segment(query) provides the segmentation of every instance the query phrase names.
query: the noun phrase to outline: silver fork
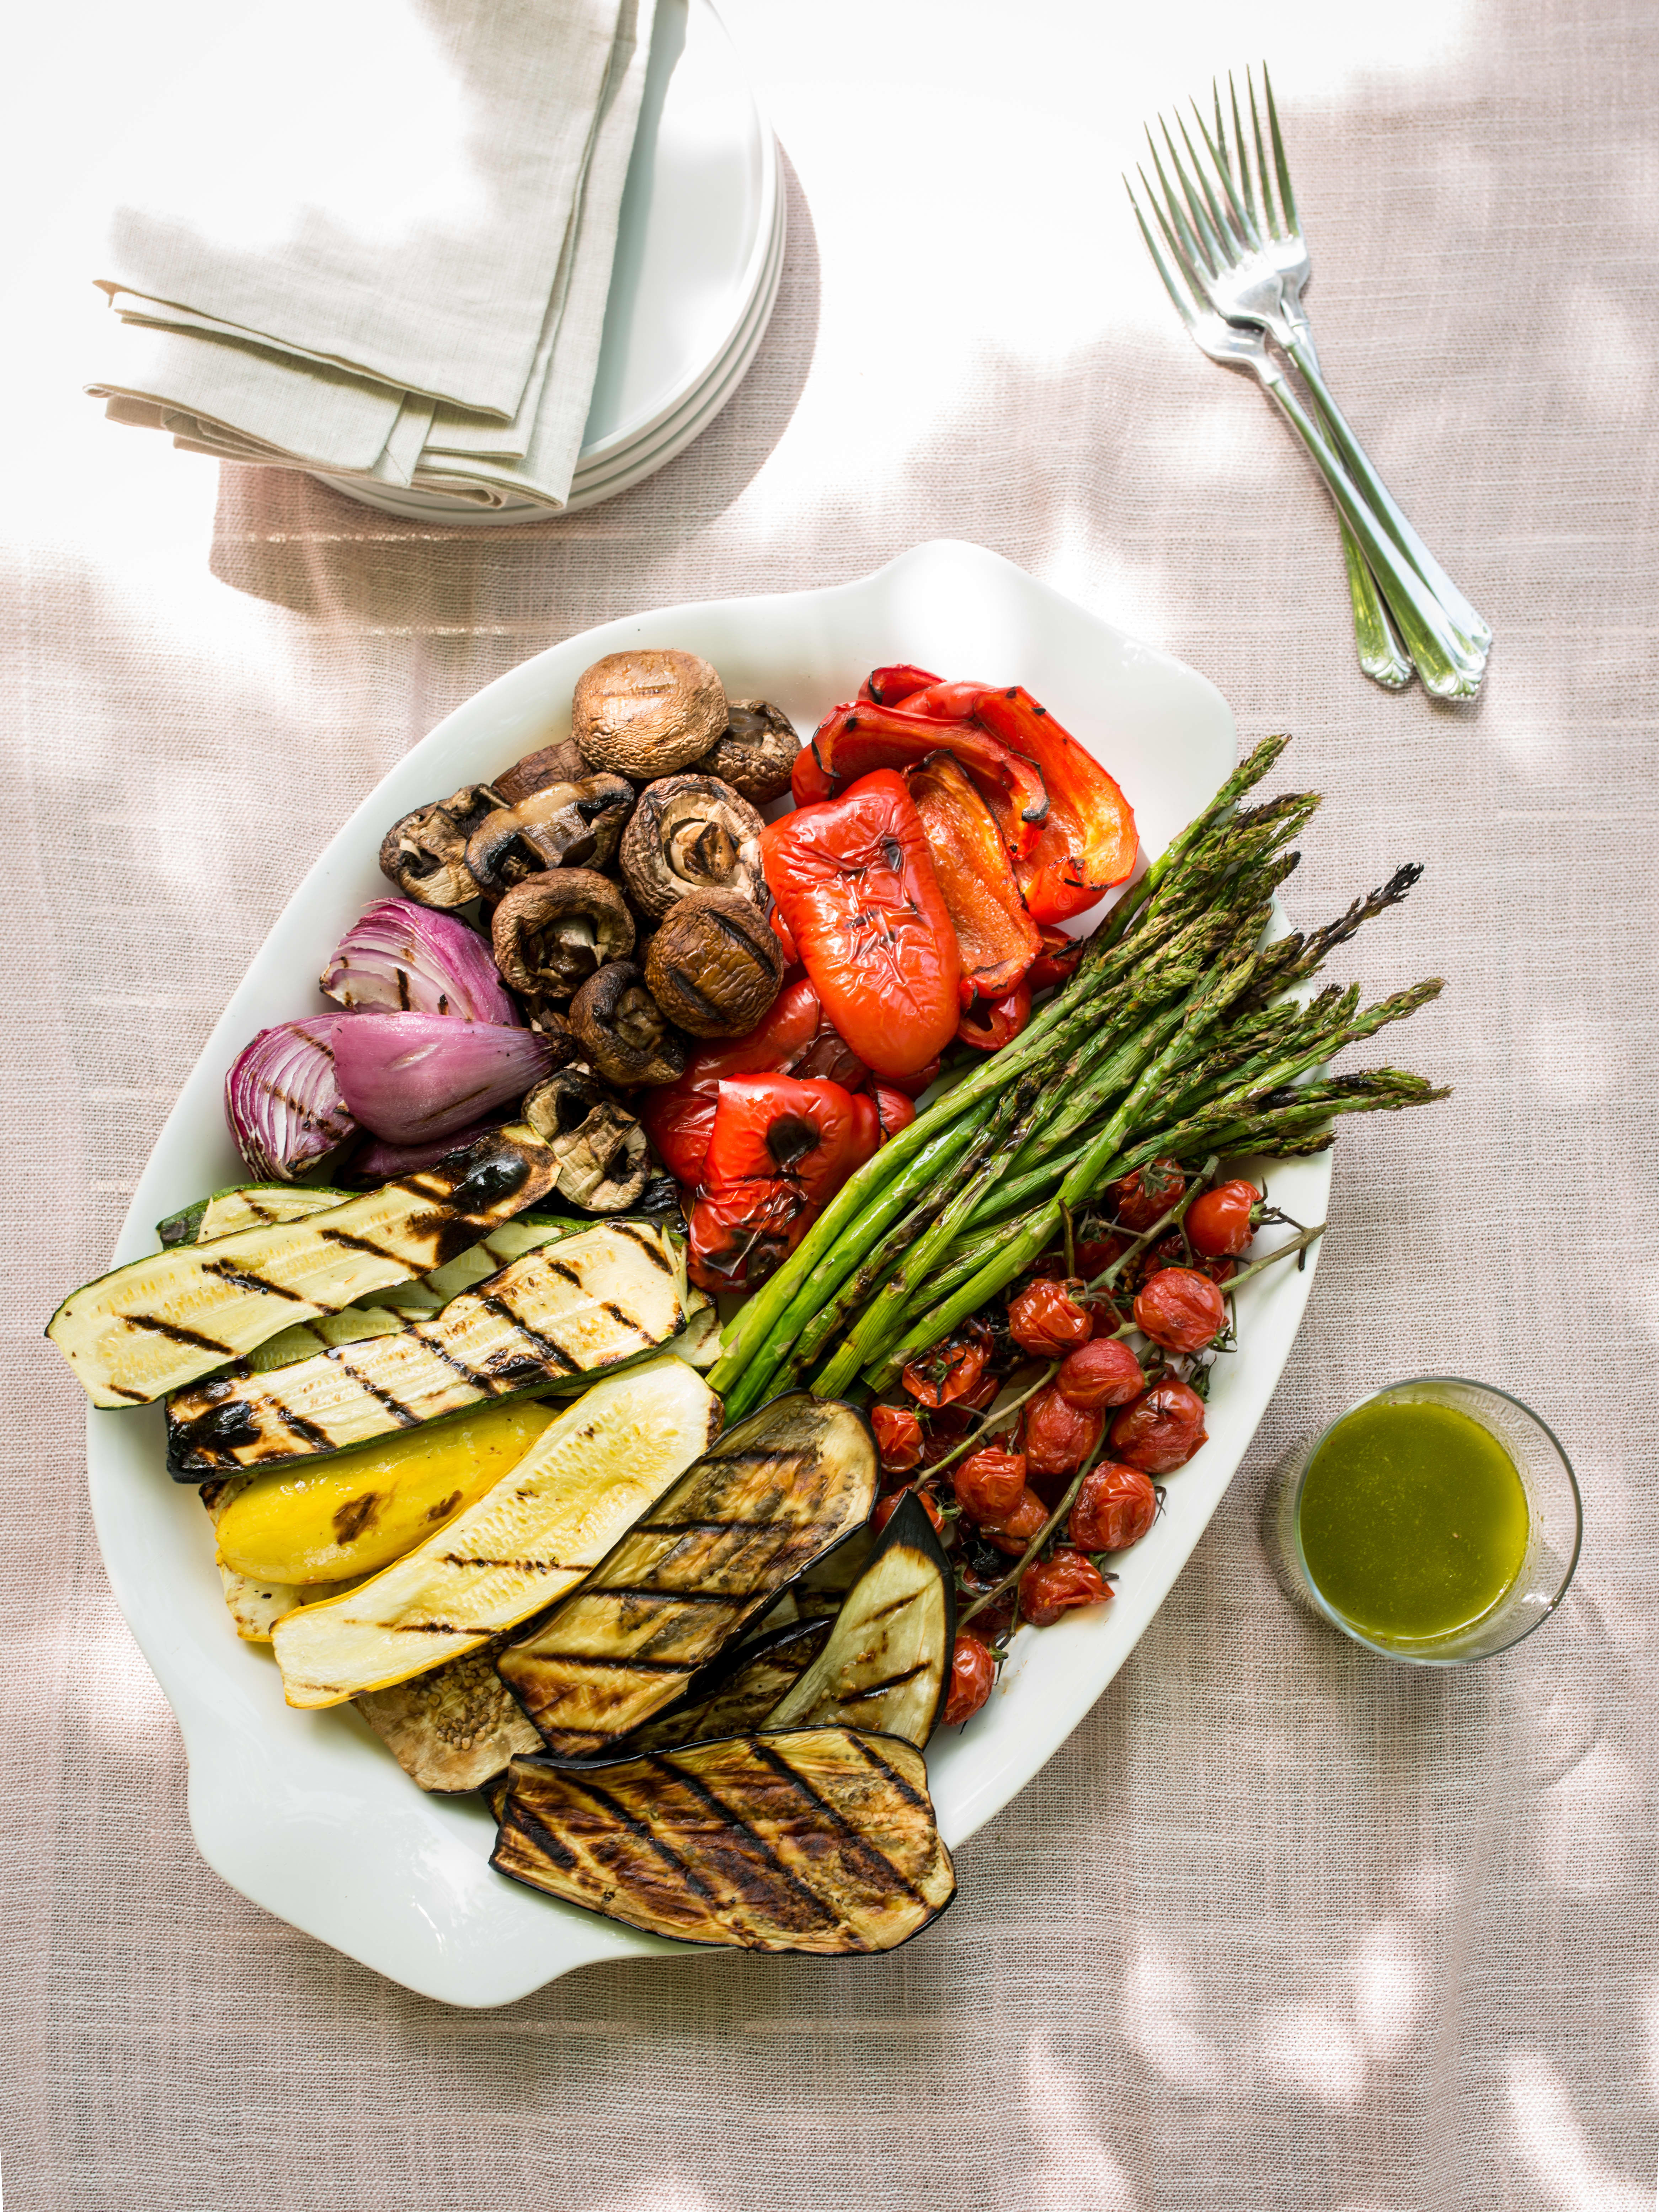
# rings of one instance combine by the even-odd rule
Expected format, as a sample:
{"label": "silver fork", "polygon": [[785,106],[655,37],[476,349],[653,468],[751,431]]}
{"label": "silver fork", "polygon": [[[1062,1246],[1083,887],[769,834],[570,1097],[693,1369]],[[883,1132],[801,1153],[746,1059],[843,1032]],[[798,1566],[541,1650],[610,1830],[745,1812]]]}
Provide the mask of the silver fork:
{"label": "silver fork", "polygon": [[1212,137],[1194,103],[1194,112],[1210,164],[1201,161],[1183,122],[1176,118],[1188,159],[1184,164],[1166,123],[1159,121],[1181,191],[1172,191],[1154,144],[1153,158],[1176,235],[1170,239],[1185,273],[1212,307],[1229,319],[1261,328],[1282,349],[1303,376],[1346,465],[1389,537],[1438,599],[1472,658],[1483,661],[1492,641],[1490,628],[1443,571],[1395,501],[1324,385],[1301,291],[1310,276],[1310,257],[1297,216],[1270,78],[1263,64],[1263,84],[1268,128],[1265,142],[1253,75],[1246,72],[1250,132],[1246,136],[1234,81],[1229,75],[1232,131],[1229,141],[1218,87],[1214,88],[1216,131]]}
{"label": "silver fork", "polygon": [[[1479,690],[1483,665],[1472,663],[1468,647],[1422,577],[1382,529],[1346,472],[1340,458],[1295,397],[1261,331],[1233,324],[1206,301],[1195,283],[1188,283],[1165,257],[1127,179],[1125,185],[1150,253],[1176,307],[1200,349],[1212,361],[1253,375],[1285,416],[1314,462],[1378,584],[1426,687],[1434,696],[1449,700],[1471,699]],[[1158,204],[1143,173],[1140,179],[1156,217]]]}

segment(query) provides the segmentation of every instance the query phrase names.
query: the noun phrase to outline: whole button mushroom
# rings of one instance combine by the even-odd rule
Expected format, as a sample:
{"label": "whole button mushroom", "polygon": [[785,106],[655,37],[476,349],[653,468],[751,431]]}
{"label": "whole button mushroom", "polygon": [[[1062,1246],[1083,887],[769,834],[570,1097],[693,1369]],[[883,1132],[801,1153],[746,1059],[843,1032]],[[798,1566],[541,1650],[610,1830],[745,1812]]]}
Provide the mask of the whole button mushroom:
{"label": "whole button mushroom", "polygon": [[480,888],[467,863],[467,843],[479,825],[502,804],[494,786],[481,784],[465,787],[447,799],[419,808],[396,821],[383,840],[379,856],[380,868],[406,897],[431,908],[448,911],[477,898]]}
{"label": "whole button mushroom", "polygon": [[731,702],[726,727],[709,750],[695,763],[699,772],[719,778],[758,807],[787,793],[801,742],[787,716],[778,708],[761,699]]}
{"label": "whole button mushroom", "polygon": [[697,655],[672,648],[635,649],[607,656],[586,669],[576,684],[573,704],[571,735],[584,759],[594,769],[607,769],[644,782],[684,769],[708,750],[727,723],[727,701],[716,671]]}
{"label": "whole button mushroom", "polygon": [[588,769],[573,742],[565,738],[522,757],[504,773],[491,780],[502,804],[514,808],[533,793],[554,784],[580,782],[588,775]]}
{"label": "whole button mushroom", "polygon": [[781,988],[784,964],[781,945],[767,916],[753,901],[732,890],[690,892],[676,903],[652,938],[645,969],[652,993],[665,1015],[678,1026],[702,1038],[747,1035],[766,1012]]}
{"label": "whole button mushroom", "polygon": [[570,1025],[589,1064],[607,1081],[623,1088],[669,1084],[684,1072],[687,1041],[672,1027],[648,988],[639,967],[630,961],[617,959],[599,969],[579,990],[569,1011]]}
{"label": "whole button mushroom", "polygon": [[715,776],[700,773],[669,776],[646,786],[622,839],[621,863],[635,909],[658,921],[691,890],[731,889],[769,908],[758,842],[763,824],[760,815],[744,798]]}
{"label": "whole button mushroom", "polygon": [[617,885],[591,870],[572,867],[532,875],[505,894],[493,913],[491,926],[492,950],[502,979],[535,1009],[566,1003],[605,963],[625,959],[635,945],[635,921]]}
{"label": "whole button mushroom", "polygon": [[574,781],[550,783],[529,793],[515,805],[496,808],[483,817],[466,843],[466,866],[485,898],[499,898],[514,884],[542,871],[574,866],[604,867],[614,858],[635,800],[633,787],[624,776],[602,773]]}

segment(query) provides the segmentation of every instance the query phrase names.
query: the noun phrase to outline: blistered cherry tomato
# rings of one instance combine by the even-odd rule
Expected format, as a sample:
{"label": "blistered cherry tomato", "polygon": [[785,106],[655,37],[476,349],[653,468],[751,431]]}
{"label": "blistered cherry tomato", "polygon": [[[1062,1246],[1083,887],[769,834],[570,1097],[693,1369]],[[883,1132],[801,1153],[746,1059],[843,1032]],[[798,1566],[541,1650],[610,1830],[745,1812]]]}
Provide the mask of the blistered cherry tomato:
{"label": "blistered cherry tomato", "polygon": [[1196,1199],[1184,1219],[1188,1237],[1195,1253],[1211,1258],[1236,1257],[1247,1251],[1253,1237],[1252,1210],[1261,1200],[1261,1194],[1246,1181],[1234,1180],[1222,1184]]}
{"label": "blistered cherry tomato", "polygon": [[1117,1459],[1153,1474],[1170,1472],[1186,1464],[1206,1440],[1203,1402],[1188,1384],[1170,1377],[1154,1386],[1118,1413],[1110,1431],[1111,1449]]}
{"label": "blistered cherry tomato", "polygon": [[1145,1389],[1145,1377],[1139,1360],[1122,1340],[1100,1337],[1077,1348],[1065,1358],[1055,1377],[1055,1388],[1070,1406],[1085,1410],[1117,1407],[1129,1402]]}
{"label": "blistered cherry tomato", "polygon": [[1036,1562],[1021,1576],[1019,1586],[1022,1617],[1036,1627],[1052,1626],[1066,1611],[1097,1604],[1111,1597],[1111,1589],[1097,1567],[1079,1552],[1061,1547],[1048,1559]]}
{"label": "blistered cherry tomato", "polygon": [[878,1404],[871,1408],[871,1419],[883,1468],[894,1474],[912,1471],[921,1462],[924,1434],[918,1415],[909,1407]]}
{"label": "blistered cherry tomato", "polygon": [[1185,1190],[1185,1178],[1176,1161],[1160,1158],[1130,1173],[1113,1186],[1110,1194],[1116,1218],[1121,1224],[1138,1232],[1149,1229],[1181,1199]]}
{"label": "blistered cherry tomato", "polygon": [[944,1516],[936,1498],[925,1489],[909,1492],[902,1488],[878,1500],[871,1516],[871,1528],[878,1534],[897,1509],[902,1498],[908,1494],[915,1496],[926,1512],[936,1532],[942,1534],[944,1530]]}
{"label": "blistered cherry tomato", "polygon": [[983,1524],[982,1534],[999,1551],[1016,1559],[1024,1553],[1048,1519],[1048,1510],[1036,1492],[1029,1487],[1023,1491],[1012,1510],[995,1522]]}
{"label": "blistered cherry tomato", "polygon": [[1159,1239],[1141,1255],[1133,1272],[1137,1283],[1143,1284],[1164,1267],[1187,1267],[1217,1283],[1225,1283],[1237,1269],[1234,1259],[1211,1257],[1189,1252],[1179,1229]]}
{"label": "blistered cherry tomato", "polygon": [[936,1346],[904,1368],[902,1377],[903,1388],[923,1405],[938,1407],[966,1396],[980,1384],[988,1361],[988,1347],[977,1343],[957,1340]]}
{"label": "blistered cherry tomato", "polygon": [[1158,1516],[1157,1492],[1149,1476],[1139,1468],[1109,1462],[1092,1468],[1081,1485],[1068,1518],[1067,1534],[1072,1542],[1084,1552],[1119,1552],[1131,1547],[1147,1534]]}
{"label": "blistered cherry tomato", "polygon": [[1008,1309],[1008,1331],[1020,1349],[1042,1358],[1060,1357],[1073,1347],[1086,1342],[1094,1329],[1091,1315],[1058,1283],[1046,1279],[1030,1282],[1016,1294]]}
{"label": "blistered cherry tomato", "polygon": [[1105,1426],[1102,1413],[1071,1404],[1052,1383],[1035,1396],[1027,1407],[1024,1442],[1029,1472],[1034,1475],[1063,1475],[1073,1474],[1099,1443]]}
{"label": "blistered cherry tomato", "polygon": [[948,1695],[942,1719],[945,1726],[963,1723],[984,1705],[995,1682],[996,1662],[990,1647],[971,1631],[963,1631],[955,1639]]}
{"label": "blistered cherry tomato", "polygon": [[1027,1463],[1024,1455],[994,1447],[984,1447],[960,1461],[950,1473],[956,1498],[963,1513],[978,1524],[997,1521],[1013,1510],[1026,1487]]}
{"label": "blistered cherry tomato", "polygon": [[1133,1310],[1135,1323],[1143,1334],[1167,1351],[1190,1354],[1212,1342],[1226,1327],[1226,1306],[1221,1289],[1204,1274],[1185,1267],[1167,1267],[1151,1276],[1136,1297]]}
{"label": "blistered cherry tomato", "polygon": [[[1085,1283],[1093,1280],[1127,1249],[1124,1239],[1113,1236],[1100,1239],[1077,1239],[1073,1248],[1074,1267],[1069,1272]],[[1044,1254],[1030,1270],[1033,1278],[1065,1280],[1068,1274],[1063,1249]]]}

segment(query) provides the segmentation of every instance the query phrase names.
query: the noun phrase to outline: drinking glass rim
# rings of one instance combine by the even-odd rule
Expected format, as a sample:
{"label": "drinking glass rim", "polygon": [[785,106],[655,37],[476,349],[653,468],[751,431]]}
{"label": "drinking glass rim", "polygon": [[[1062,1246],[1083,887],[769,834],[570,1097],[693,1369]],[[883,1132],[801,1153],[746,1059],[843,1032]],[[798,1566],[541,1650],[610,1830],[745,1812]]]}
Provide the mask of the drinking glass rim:
{"label": "drinking glass rim", "polygon": [[[1306,1449],[1291,1502],[1290,1534],[1304,1588],[1320,1613],[1348,1638],[1379,1656],[1410,1665],[1446,1668],[1462,1666],[1513,1649],[1553,1615],[1571,1587],[1582,1550],[1583,1527],[1582,1493],[1569,1455],[1551,1425],[1533,1407],[1501,1387],[1454,1375],[1429,1374],[1379,1385],[1331,1419]],[[1304,1556],[1300,1529],[1299,1504],[1307,1476],[1316,1455],[1334,1431],[1354,1413],[1382,1397],[1430,1383],[1449,1384],[1508,1402],[1540,1429],[1556,1451],[1565,1475],[1574,1510],[1574,1534],[1571,1554],[1559,1587],[1549,1602],[1506,1643],[1483,1652],[1437,1655],[1378,1643],[1335,1611],[1321,1590]]]}

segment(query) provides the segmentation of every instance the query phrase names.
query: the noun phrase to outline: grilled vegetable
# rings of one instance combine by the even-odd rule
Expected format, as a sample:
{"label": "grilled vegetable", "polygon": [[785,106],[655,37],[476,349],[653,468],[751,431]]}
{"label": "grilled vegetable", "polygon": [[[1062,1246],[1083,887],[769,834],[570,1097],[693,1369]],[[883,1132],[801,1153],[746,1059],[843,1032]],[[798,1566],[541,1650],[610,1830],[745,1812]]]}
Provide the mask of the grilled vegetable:
{"label": "grilled vegetable", "polygon": [[234,1372],[177,1395],[168,1406],[169,1467],[179,1479],[296,1460],[357,1444],[499,1398],[552,1385],[621,1362],[668,1341],[684,1326],[684,1277],[678,1249],[665,1231],[642,1224],[605,1224],[518,1261],[479,1288],[453,1299],[437,1314],[359,1345],[328,1351],[260,1378]]}
{"label": "grilled vegetable", "polygon": [[477,1789],[501,1776],[512,1756],[538,1748],[539,1739],[495,1673],[495,1661],[507,1638],[494,1638],[430,1673],[358,1697],[356,1707],[417,1785],[428,1792],[453,1793]]}
{"label": "grilled vegetable", "polygon": [[156,1224],[156,1235],[163,1247],[206,1241],[244,1229],[303,1218],[346,1202],[356,1194],[342,1189],[271,1183],[234,1186],[197,1201]]}
{"label": "grilled vegetable", "polygon": [[333,1456],[319,1467],[273,1472],[248,1480],[218,1518],[219,1562],[246,1575],[298,1587],[367,1577],[392,1564],[485,1494],[523,1457],[555,1419],[552,1409],[520,1402],[489,1407],[474,1414]]}
{"label": "grilled vegetable", "polygon": [[625,1747],[630,1754],[684,1745],[757,1729],[819,1655],[831,1632],[831,1621],[822,1619],[792,1621],[727,1652],[693,1679],[685,1698],[629,1735]]}
{"label": "grilled vegetable", "polygon": [[298,1707],[325,1706],[428,1672],[529,1617],[577,1584],[705,1449],[719,1426],[720,1404],[693,1370],[673,1358],[599,1383],[552,1422],[528,1452],[488,1494],[422,1544],[343,1599],[306,1608],[278,1624],[275,1640],[288,1702]]}
{"label": "grilled vegetable", "polygon": [[621,1542],[583,1588],[557,1607],[532,1635],[504,1652],[499,1670],[555,1753],[580,1756],[600,1752],[677,1698],[698,1672],[808,1564],[868,1516],[877,1478],[875,1447],[862,1415],[846,1403],[793,1392],[775,1400],[733,1428]]}
{"label": "grilled vegetable", "polygon": [[926,1512],[914,1494],[907,1494],[881,1534],[866,1571],[850,1591],[822,1653],[763,1717],[767,1728],[837,1725],[876,1729],[925,1747],[937,1722],[947,1688],[954,1638],[954,1601],[950,1565]]}
{"label": "grilled vegetable", "polygon": [[493,1864],[507,1875],[639,1929],[695,1942],[830,1955],[891,1950],[928,1924],[955,1896],[955,1871],[935,1826],[921,1756],[908,1744],[875,1734],[830,1728],[743,1736],[592,1767],[568,1767],[532,1758],[513,1760]]}
{"label": "grilled vegetable", "polygon": [[[306,1601],[319,1601],[355,1586],[351,1582],[313,1585],[303,1589],[268,1578],[246,1575],[221,1561],[218,1568],[226,1604],[239,1638],[253,1643],[270,1644],[276,1621]],[[248,1486],[250,1478],[236,1477],[204,1485],[199,1495],[216,1526],[238,1495]]]}
{"label": "grilled vegetable", "polygon": [[255,1228],[139,1259],[70,1294],[46,1329],[99,1406],[147,1403],[249,1351],[291,1323],[362,1302],[383,1288],[432,1271],[546,1194],[556,1167],[544,1145],[526,1128],[521,1133],[502,1131],[432,1168],[306,1218]]}

